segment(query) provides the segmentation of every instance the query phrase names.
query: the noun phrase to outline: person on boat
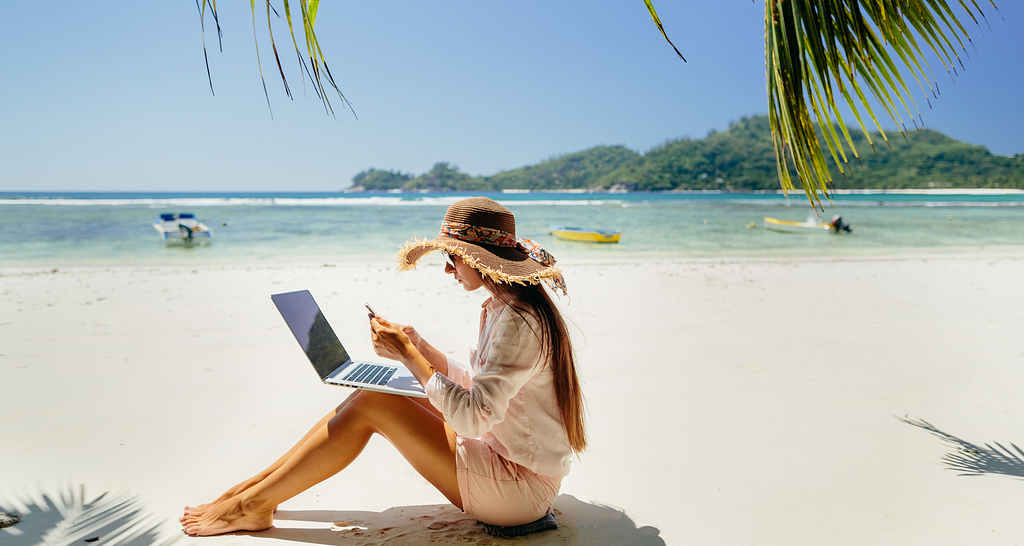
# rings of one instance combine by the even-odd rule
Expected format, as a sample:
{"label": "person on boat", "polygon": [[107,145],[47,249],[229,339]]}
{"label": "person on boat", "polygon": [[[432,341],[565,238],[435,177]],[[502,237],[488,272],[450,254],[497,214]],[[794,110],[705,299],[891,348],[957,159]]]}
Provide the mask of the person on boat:
{"label": "person on boat", "polygon": [[421,257],[438,249],[446,258],[445,270],[468,292],[483,288],[490,296],[482,305],[478,347],[470,353],[468,366],[449,358],[425,341],[414,328],[377,317],[370,320],[371,337],[376,354],[402,362],[425,387],[427,399],[358,390],[314,425],[296,445],[262,472],[228,490],[212,503],[186,508],[179,522],[189,535],[213,535],[240,530],[257,531],[270,528],[277,505],[346,468],[360,453],[373,433],[380,434],[392,443],[411,465],[453,504],[484,524],[507,527],[551,521],[550,511],[573,455],[587,448],[583,400],[566,323],[540,280],[565,293],[565,282],[552,256],[528,239],[516,238],[514,214],[496,202],[480,196],[459,201],[449,206],[437,239],[412,239],[399,251],[399,269],[412,270]]}
{"label": "person on boat", "polygon": [[830,222],[833,231],[838,232],[842,231],[851,232],[851,228],[849,224],[844,223],[838,214],[833,216]]}

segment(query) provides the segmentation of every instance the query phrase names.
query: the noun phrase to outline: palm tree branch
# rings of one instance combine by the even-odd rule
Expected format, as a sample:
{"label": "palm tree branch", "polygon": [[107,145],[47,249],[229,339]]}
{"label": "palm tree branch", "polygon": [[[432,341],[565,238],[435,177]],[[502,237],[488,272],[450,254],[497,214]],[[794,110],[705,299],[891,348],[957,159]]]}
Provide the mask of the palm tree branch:
{"label": "palm tree branch", "polygon": [[[289,1],[287,0],[283,0],[284,7],[286,15],[286,20],[289,28],[289,32],[295,49],[300,69],[300,74],[304,73],[309,77],[311,82],[314,80],[309,70],[308,66],[305,62],[298,45],[295,36],[293,24],[291,16]],[[319,99],[323,100],[318,87],[314,86],[313,89]],[[302,79],[304,88],[305,88],[305,78]]]}
{"label": "palm tree branch", "polygon": [[256,23],[255,0],[250,0],[251,5],[254,41],[257,61],[262,84],[271,117],[273,119],[273,113],[266,86],[264,75],[263,75],[261,62],[259,54],[257,33],[256,28]]}
{"label": "palm tree branch", "polygon": [[[869,144],[875,148],[861,112],[866,113],[884,141],[889,142],[865,91],[905,133],[904,112],[916,126],[920,113],[904,76],[906,70],[925,94],[933,89],[933,78],[922,48],[934,52],[948,71],[961,61],[958,52],[970,39],[946,0],[766,0],[765,21],[768,104],[780,184],[786,191],[794,188],[790,169],[795,171],[810,202],[820,208],[820,195],[830,199],[832,180],[824,154],[826,148],[839,172],[845,175],[844,164],[848,164],[846,146],[858,160],[859,155],[837,107],[834,94],[837,90],[852,111]],[[976,23],[975,12],[984,16],[975,0],[959,0],[959,4]]]}
{"label": "palm tree branch", "polygon": [[273,35],[271,20],[271,10],[272,8],[269,0],[266,0],[267,14],[268,32],[270,39],[275,60],[285,89],[286,94],[290,99],[294,100],[287,81],[278,53]]}
{"label": "palm tree branch", "polygon": [[218,37],[218,42],[220,47],[220,51],[223,52],[222,39],[222,34],[216,10],[215,1],[211,0],[203,0],[201,6],[198,0],[196,0],[197,7],[200,13],[201,33],[201,38],[204,56],[204,60],[207,72],[208,80],[211,90],[211,94],[215,95],[209,63],[207,51],[205,44],[205,9],[208,2],[211,4],[211,12],[216,25]]}
{"label": "palm tree branch", "polygon": [[333,116],[334,112],[326,93],[321,78],[321,66],[315,53],[315,35],[313,31],[313,24],[315,21],[316,10],[318,2],[314,4],[311,12],[309,0],[300,0],[299,2],[302,19],[307,53],[312,71],[312,76],[311,80],[318,89],[326,111]]}
{"label": "palm tree branch", "polygon": [[672,47],[680,58],[685,62],[687,62],[685,58],[668,37],[665,31],[658,15],[651,1],[652,0],[644,0],[645,3],[654,22],[664,38]]}

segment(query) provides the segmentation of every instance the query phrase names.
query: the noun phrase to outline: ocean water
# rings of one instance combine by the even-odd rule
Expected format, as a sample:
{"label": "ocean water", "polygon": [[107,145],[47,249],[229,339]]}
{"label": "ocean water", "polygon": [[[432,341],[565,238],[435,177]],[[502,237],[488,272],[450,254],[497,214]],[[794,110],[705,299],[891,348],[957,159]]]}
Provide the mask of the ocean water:
{"label": "ocean water", "polygon": [[[448,204],[472,194],[460,193],[45,193],[0,193],[0,267],[53,267],[121,265],[177,265],[339,263],[349,260],[392,260],[399,247],[412,236],[434,237]],[[847,194],[834,196],[834,207],[826,204],[821,216],[827,220],[837,213],[854,228],[851,234],[783,234],[763,229],[763,216],[803,221],[813,212],[804,195],[712,193],[593,194],[536,192],[487,194],[515,212],[519,234],[541,243],[558,258],[619,259],[634,257],[671,258],[849,256],[909,254],[1024,253],[1024,194]],[[201,247],[166,247],[152,224],[162,212],[192,212],[214,232],[212,245]],[[550,235],[551,224],[623,231],[621,243],[600,245],[559,240]]]}

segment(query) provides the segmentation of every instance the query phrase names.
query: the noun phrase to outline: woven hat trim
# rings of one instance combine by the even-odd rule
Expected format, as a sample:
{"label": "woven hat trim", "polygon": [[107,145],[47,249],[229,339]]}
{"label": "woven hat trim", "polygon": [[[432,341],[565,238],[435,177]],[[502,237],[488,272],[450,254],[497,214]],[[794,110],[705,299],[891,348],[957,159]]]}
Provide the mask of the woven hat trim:
{"label": "woven hat trim", "polygon": [[[473,256],[468,254],[461,245],[444,241],[431,240],[416,237],[407,241],[398,253],[397,263],[400,271],[409,271],[415,269],[420,258],[433,251],[442,250],[458,256],[468,265],[472,267],[495,282],[526,284],[538,284],[541,280],[553,279],[561,276],[561,270],[556,266],[547,266],[535,273],[528,275],[511,275],[499,270],[492,269]],[[410,262],[407,257],[410,251],[426,247],[427,251],[421,256],[417,257],[416,261]]]}

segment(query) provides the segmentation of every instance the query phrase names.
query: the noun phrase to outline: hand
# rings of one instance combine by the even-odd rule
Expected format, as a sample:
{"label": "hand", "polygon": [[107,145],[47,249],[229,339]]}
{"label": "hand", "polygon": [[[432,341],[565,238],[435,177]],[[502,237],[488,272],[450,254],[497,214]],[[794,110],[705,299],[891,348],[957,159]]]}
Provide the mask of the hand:
{"label": "hand", "polygon": [[421,346],[422,348],[423,339],[413,326],[409,325],[399,325],[395,324],[409,337],[410,340],[417,349],[422,351]]}
{"label": "hand", "polygon": [[[402,325],[397,323],[393,323],[381,317],[374,315],[370,320],[377,319],[381,325],[393,326],[396,327],[406,334],[417,349],[423,352],[423,339],[413,326],[409,325]],[[371,324],[371,334],[374,332]]]}
{"label": "hand", "polygon": [[394,324],[380,317],[375,317],[370,321],[371,333],[371,339],[375,353],[379,356],[395,360],[404,361],[411,356],[412,352],[416,350],[417,343],[422,339],[412,326]]}

